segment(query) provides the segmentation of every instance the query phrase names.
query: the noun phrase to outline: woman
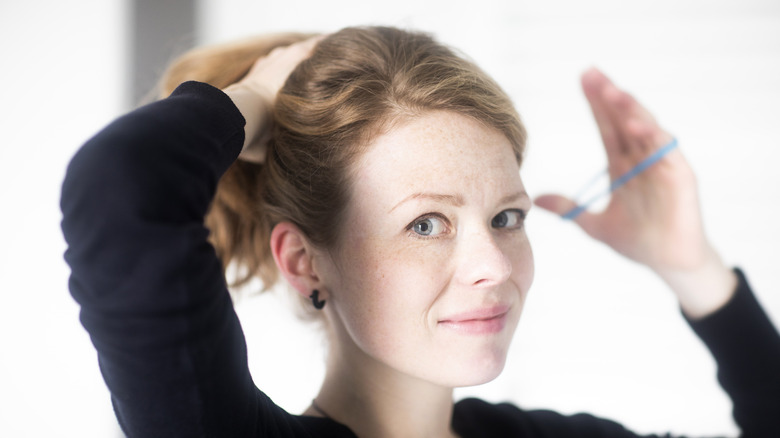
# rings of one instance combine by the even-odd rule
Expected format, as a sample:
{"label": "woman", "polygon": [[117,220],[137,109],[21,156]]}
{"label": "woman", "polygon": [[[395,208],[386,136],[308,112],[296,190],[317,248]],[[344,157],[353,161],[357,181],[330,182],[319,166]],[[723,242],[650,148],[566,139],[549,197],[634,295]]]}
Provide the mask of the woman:
{"label": "woman", "polygon": [[[120,118],[88,142],[71,162],[62,192],[63,230],[69,245],[66,257],[72,268],[71,292],[82,307],[81,318],[95,344],[120,424],[129,436],[425,436],[635,436],[617,424],[585,415],[566,417],[549,411],[532,411],[470,399],[453,404],[452,388],[489,382],[500,373],[533,276],[533,257],[522,222],[532,204],[518,175],[526,133],[508,97],[484,72],[426,36],[387,28],[355,28],[323,37],[279,36],[223,48],[201,50],[185,57],[166,75],[170,88],[190,79],[164,99]],[[721,382],[735,402],[735,417],[746,436],[766,436],[779,430],[771,415],[780,405],[780,337],[755,301],[742,274],[724,266],[702,232],[694,176],[678,149],[615,192],[603,214],[584,213],[575,219],[589,234],[657,272],[676,294],[685,315],[719,361]],[[325,381],[311,406],[300,416],[285,413],[253,385],[247,366],[245,342],[225,284],[224,269],[233,262],[239,269],[237,285],[257,276],[270,288],[279,273],[306,302],[310,316],[321,321],[330,345]],[[638,103],[594,69],[583,76],[583,86],[603,136],[613,178],[623,174],[672,139]],[[537,199],[538,206],[563,214],[574,206],[562,197],[548,196]]]}

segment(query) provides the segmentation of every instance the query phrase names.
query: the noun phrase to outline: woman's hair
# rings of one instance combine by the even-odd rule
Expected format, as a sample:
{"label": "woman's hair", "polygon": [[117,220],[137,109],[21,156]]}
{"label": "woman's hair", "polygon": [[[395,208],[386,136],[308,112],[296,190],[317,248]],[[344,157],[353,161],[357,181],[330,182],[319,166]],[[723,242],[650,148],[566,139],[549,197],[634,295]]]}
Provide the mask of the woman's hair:
{"label": "woman's hair", "polygon": [[[503,133],[511,143],[519,164],[527,134],[509,98],[494,81],[475,65],[425,34],[384,27],[346,28],[328,36],[317,45],[312,55],[294,70],[277,96],[273,110],[273,130],[264,165],[236,161],[221,180],[206,222],[212,233],[211,239],[225,267],[234,262],[240,269],[232,285],[239,286],[258,276],[266,290],[276,282],[278,275],[269,244],[272,226],[284,220],[293,223],[316,245],[331,249],[337,241],[350,190],[352,166],[376,137],[388,131],[394,124],[430,111],[450,111],[470,117]],[[185,80],[198,80],[222,89],[241,79],[257,59],[279,46],[285,46],[309,36],[301,34],[279,34],[219,47],[197,49],[182,56],[168,70],[161,85],[164,97]]]}

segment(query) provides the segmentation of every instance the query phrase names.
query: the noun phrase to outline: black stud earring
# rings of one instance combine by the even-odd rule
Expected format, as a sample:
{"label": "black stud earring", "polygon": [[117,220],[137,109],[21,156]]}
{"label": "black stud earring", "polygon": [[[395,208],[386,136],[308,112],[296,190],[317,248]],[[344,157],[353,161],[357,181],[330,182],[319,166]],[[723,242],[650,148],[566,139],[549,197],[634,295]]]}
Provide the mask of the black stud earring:
{"label": "black stud earring", "polygon": [[313,306],[318,310],[320,310],[325,307],[326,301],[326,300],[319,301],[319,291],[315,288],[309,298],[313,301],[312,302]]}

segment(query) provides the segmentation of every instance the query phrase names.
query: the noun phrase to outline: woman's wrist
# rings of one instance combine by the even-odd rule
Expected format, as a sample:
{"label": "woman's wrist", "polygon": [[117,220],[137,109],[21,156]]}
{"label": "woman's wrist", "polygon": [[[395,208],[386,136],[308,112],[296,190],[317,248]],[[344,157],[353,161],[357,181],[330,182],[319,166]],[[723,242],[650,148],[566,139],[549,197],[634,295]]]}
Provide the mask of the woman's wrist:
{"label": "woman's wrist", "polygon": [[248,161],[263,162],[265,157],[265,144],[270,133],[272,98],[265,93],[240,82],[231,85],[223,90],[233,102],[241,113],[245,120],[245,136],[243,148],[239,157]]}
{"label": "woman's wrist", "polygon": [[736,291],[738,280],[733,270],[724,263],[720,257],[713,249],[709,248],[706,256],[702,263],[696,267],[688,269],[655,269],[655,271],[673,291],[678,298],[681,308],[686,316],[692,320],[701,319],[715,312],[728,303]]}

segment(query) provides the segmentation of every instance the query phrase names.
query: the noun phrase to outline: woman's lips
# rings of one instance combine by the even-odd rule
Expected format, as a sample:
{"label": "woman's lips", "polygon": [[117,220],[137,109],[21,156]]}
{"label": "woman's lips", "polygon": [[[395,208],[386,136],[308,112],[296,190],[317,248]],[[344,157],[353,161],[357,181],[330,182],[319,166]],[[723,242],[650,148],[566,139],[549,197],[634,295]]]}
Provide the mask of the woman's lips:
{"label": "woman's lips", "polygon": [[461,313],[439,320],[438,324],[443,327],[455,330],[462,333],[475,335],[497,333],[503,330],[506,324],[506,316],[509,310],[509,306],[494,306]]}

